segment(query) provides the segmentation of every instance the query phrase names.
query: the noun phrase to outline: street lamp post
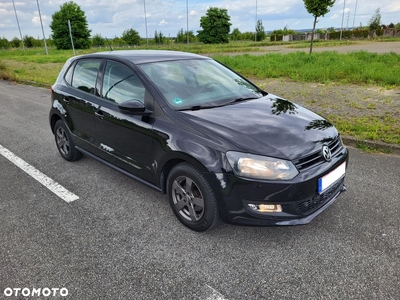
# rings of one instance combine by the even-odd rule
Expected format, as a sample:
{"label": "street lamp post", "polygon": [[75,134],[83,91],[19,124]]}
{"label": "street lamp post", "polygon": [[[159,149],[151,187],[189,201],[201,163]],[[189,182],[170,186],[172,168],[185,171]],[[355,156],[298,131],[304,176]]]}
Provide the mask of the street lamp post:
{"label": "street lamp post", "polygon": [[358,0],[356,0],[355,7],[354,15],[353,20],[353,29],[354,31],[355,21],[357,7],[357,4]]}
{"label": "street lamp post", "polygon": [[144,13],[145,21],[146,37],[146,44],[148,48],[148,34],[147,23],[146,8],[146,0],[144,0]]}
{"label": "street lamp post", "polygon": [[39,1],[37,0],[37,4],[38,8],[39,16],[41,24],[42,31],[44,43],[46,54],[47,56],[48,54],[48,50],[45,36],[42,20],[39,4]]}
{"label": "street lamp post", "polygon": [[188,0],[186,0],[186,4],[187,20],[187,46],[189,49],[189,17],[188,4]]}
{"label": "street lamp post", "polygon": [[256,0],[256,4],[255,17],[255,43],[257,40],[257,20],[258,22],[257,18],[258,18],[257,14],[257,10],[258,6],[257,8],[258,5],[257,0]]}
{"label": "street lamp post", "polygon": [[345,10],[346,0],[344,0],[343,10],[342,17],[341,29],[340,34],[340,40],[342,40],[343,25],[344,17]]}
{"label": "street lamp post", "polygon": [[20,27],[18,18],[15,6],[14,0],[12,0],[13,5],[15,13],[16,18],[19,31],[22,45],[23,49],[24,52],[25,50],[25,48],[22,35]]}

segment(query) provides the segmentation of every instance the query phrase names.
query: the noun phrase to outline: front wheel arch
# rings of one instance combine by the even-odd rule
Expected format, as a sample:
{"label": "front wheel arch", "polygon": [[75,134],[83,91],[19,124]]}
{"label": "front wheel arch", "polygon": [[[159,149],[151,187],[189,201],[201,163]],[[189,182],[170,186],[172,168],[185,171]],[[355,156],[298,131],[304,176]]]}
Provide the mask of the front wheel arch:
{"label": "front wheel arch", "polygon": [[170,158],[169,160],[164,163],[160,172],[160,185],[161,189],[164,194],[167,192],[166,187],[167,179],[170,172],[175,166],[181,163],[186,163],[190,164],[200,171],[201,172],[206,173],[210,171],[200,162],[196,159],[183,153],[178,152],[175,156]]}

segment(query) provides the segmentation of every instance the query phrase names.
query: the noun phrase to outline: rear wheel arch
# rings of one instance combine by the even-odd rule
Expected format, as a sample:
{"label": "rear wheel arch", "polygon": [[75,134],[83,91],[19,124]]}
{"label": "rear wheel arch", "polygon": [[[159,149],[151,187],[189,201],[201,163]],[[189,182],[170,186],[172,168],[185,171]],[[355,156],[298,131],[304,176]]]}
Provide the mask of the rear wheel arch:
{"label": "rear wheel arch", "polygon": [[56,114],[53,114],[50,119],[50,123],[51,129],[54,135],[54,129],[55,125],[58,120],[62,120],[60,116]]}
{"label": "rear wheel arch", "polygon": [[70,161],[75,161],[80,159],[83,155],[79,150],[75,148],[75,144],[72,138],[72,135],[68,127],[61,118],[56,121],[53,129],[56,145],[58,150],[60,154],[65,160]]}

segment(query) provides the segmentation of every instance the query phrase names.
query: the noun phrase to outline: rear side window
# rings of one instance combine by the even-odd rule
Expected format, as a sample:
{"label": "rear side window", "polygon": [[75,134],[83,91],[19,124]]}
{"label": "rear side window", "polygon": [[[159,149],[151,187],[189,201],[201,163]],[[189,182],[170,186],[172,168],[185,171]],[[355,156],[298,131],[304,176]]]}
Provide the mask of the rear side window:
{"label": "rear side window", "polygon": [[64,77],[64,80],[70,85],[72,85],[72,80],[73,68],[74,70],[73,66],[70,66],[66,73]]}
{"label": "rear side window", "polygon": [[77,62],[75,66],[74,71],[72,78],[72,86],[86,92],[94,94],[95,90],[97,75],[99,70],[101,61],[99,60],[82,60]]}

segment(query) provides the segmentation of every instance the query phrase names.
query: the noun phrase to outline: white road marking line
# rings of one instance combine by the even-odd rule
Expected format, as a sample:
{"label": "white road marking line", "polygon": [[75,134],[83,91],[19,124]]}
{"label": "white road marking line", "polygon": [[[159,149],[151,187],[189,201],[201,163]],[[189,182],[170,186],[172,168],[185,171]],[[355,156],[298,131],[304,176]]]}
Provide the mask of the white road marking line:
{"label": "white road marking line", "polygon": [[223,295],[209,285],[207,284],[205,284],[208,289],[209,287],[210,291],[211,289],[212,295],[208,296],[207,299],[208,300],[226,300]]}
{"label": "white road marking line", "polygon": [[79,197],[66,189],[62,186],[23,160],[7,149],[0,145],[0,154],[36,180],[58,196],[59,197],[68,203],[79,199]]}

